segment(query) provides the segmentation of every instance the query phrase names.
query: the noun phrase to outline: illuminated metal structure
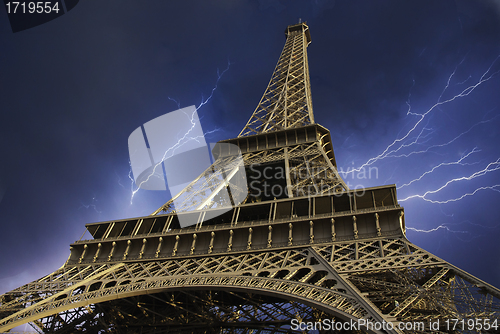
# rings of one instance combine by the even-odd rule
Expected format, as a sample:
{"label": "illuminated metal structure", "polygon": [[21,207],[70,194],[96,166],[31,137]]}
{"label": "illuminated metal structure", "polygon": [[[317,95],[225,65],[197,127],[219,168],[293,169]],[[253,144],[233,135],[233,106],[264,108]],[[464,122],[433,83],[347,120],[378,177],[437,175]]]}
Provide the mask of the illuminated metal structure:
{"label": "illuminated metal structure", "polygon": [[[218,194],[224,184],[231,183],[231,191],[239,187],[232,178],[234,152],[220,150],[212,171],[208,170],[177,195],[175,208],[171,200],[150,216],[89,224],[85,227],[94,239],[74,242],[67,262],[55,272],[0,296],[0,333],[28,322],[45,333],[103,332],[120,333],[278,333],[302,332],[289,327],[292,320],[306,322],[327,319],[394,323],[395,329],[362,329],[358,332],[394,333],[413,332],[397,329],[397,322],[441,323],[432,333],[447,332],[445,319],[487,319],[492,324],[500,318],[500,290],[416,246],[406,239],[403,207],[398,204],[395,185],[350,190],[338,174],[329,131],[314,122],[306,50],[311,40],[308,26],[304,22],[286,28],[286,43],[270,82],[257,108],[237,138],[225,141],[239,147],[247,174],[249,192],[244,202],[228,211],[221,209],[232,204]],[[179,218],[192,220],[192,227],[179,228]],[[272,178],[262,177],[269,170]]]}

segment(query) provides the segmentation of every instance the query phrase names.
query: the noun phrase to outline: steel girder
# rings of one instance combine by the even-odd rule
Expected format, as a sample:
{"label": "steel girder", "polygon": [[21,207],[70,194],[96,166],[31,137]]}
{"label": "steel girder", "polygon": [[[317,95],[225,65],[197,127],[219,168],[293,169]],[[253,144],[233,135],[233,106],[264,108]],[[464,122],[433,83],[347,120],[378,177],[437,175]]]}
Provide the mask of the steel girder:
{"label": "steel girder", "polygon": [[[327,318],[343,321],[362,319],[379,322],[420,322],[441,320],[441,326],[434,333],[450,332],[444,325],[444,319],[470,320],[479,319],[500,322],[500,294],[499,290],[412,244],[406,239],[402,216],[387,215],[385,220],[378,222],[384,208],[384,198],[379,198],[371,191],[373,204],[358,209],[355,198],[344,196],[345,212],[336,212],[333,197],[330,208],[317,216],[309,209],[308,217],[290,217],[264,222],[269,231],[266,248],[253,249],[250,245],[252,227],[248,228],[249,241],[241,240],[232,248],[233,224],[230,229],[227,250],[213,255],[211,248],[203,254],[178,254],[174,251],[163,258],[142,258],[142,250],[137,258],[127,258],[128,248],[120,260],[113,257],[113,247],[108,256],[100,257],[101,244],[111,240],[95,240],[98,244],[92,261],[85,262],[86,243],[78,259],[70,261],[53,273],[0,296],[0,331],[6,331],[29,321],[46,332],[67,333],[82,331],[89,333],[113,332],[140,333],[166,332],[210,333],[291,333],[290,320],[317,321]],[[307,198],[311,209],[311,195],[350,193],[347,186],[338,174],[328,131],[314,123],[311,98],[306,48],[310,41],[309,28],[302,23],[287,28],[287,41],[266,91],[256,110],[235,142],[242,151],[241,158],[235,155],[221,155],[214,164],[184,190],[154,213],[226,207],[234,204],[230,197],[221,196],[221,186],[231,184],[231,192],[243,192],[243,185],[231,178],[243,167],[281,163],[285,166],[288,197]],[[314,224],[320,228],[331,224],[331,233],[326,227],[314,240]],[[399,209],[393,190],[386,194],[394,199],[389,210]],[[385,332],[398,333],[417,333],[413,330],[395,329]],[[288,235],[275,236],[273,229],[286,235],[283,223],[289,224]],[[360,219],[367,213],[374,214],[374,222]],[[132,240],[131,236],[116,237],[116,243]],[[285,243],[272,243],[271,232],[274,238],[280,237]],[[368,232],[370,226],[373,231],[367,234],[358,231],[358,224]],[[398,232],[385,228],[397,226]],[[168,230],[161,234],[167,239]],[[292,241],[293,224],[296,230]],[[143,247],[148,243],[144,236]]]}
{"label": "steel girder", "polygon": [[[63,267],[52,274],[10,292],[2,296],[0,331],[34,320],[46,332],[63,332],[69,328],[87,325],[102,328],[102,323],[117,330],[125,320],[108,314],[126,299],[134,311],[119,311],[131,322],[138,310],[145,316],[152,317],[156,312],[162,327],[173,329],[185,320],[173,316],[165,320],[162,311],[164,307],[184,308],[194,319],[209,318],[216,328],[239,326],[226,321],[230,314],[267,302],[274,309],[288,308],[291,303],[321,315],[318,319],[328,317],[341,320],[358,319],[371,319],[375,321],[427,321],[447,318],[454,319],[485,318],[500,321],[500,292],[496,289],[410,243],[404,238],[380,238],[376,240],[371,239],[251,252],[193,257],[156,261],[93,265],[72,265]],[[188,307],[175,298],[161,307],[158,302],[153,309],[137,306],[147,302],[149,295],[165,300],[165,296],[183,292],[206,300],[209,294],[220,293],[239,295],[254,302],[247,304],[235,303],[231,306],[206,303],[204,312]],[[270,327],[288,328],[291,322],[268,317]],[[224,319],[215,313],[206,310],[209,304],[217,308],[223,306],[234,311],[227,311]],[[248,315],[240,326],[250,328],[261,310],[252,316]],[[310,314],[301,312],[301,319],[311,319]],[[151,323],[146,328],[157,326]]]}
{"label": "steel girder", "polygon": [[[287,197],[293,197],[312,196],[324,194],[332,194],[349,190],[348,186],[344,182],[327,154],[325,147],[328,143],[324,141],[325,134],[317,133],[317,140],[298,144],[264,149],[242,154],[241,156],[225,156],[219,158],[203,173],[178,194],[153,213],[155,215],[163,212],[183,212],[192,210],[221,208],[233,206],[234,198],[240,197],[250,187],[246,184],[241,184],[242,179],[234,176],[244,172],[244,168],[248,169],[261,165],[271,164],[277,162],[284,162],[283,168],[287,183],[286,189]],[[222,184],[232,189],[229,196],[220,192]],[[243,203],[249,200],[250,192],[247,196]]]}

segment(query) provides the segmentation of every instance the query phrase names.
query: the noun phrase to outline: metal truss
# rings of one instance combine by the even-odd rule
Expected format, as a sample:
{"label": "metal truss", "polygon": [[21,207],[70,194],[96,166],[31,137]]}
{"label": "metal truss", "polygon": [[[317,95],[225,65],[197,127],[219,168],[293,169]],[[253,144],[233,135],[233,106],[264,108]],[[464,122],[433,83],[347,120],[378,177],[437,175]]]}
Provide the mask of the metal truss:
{"label": "metal truss", "polygon": [[266,90],[256,109],[248,122],[238,137],[280,130],[288,128],[300,127],[314,123],[307,55],[307,47],[311,41],[308,26],[304,23],[287,27],[286,34],[287,38],[285,45]]}
{"label": "metal truss", "polygon": [[[82,327],[110,328],[118,332],[128,331],[138,325],[142,332],[180,331],[185,324],[187,332],[196,332],[197,328],[212,328],[206,333],[227,331],[244,332],[250,330],[274,333],[286,332],[292,319],[323,319],[327,317],[341,321],[364,319],[375,321],[420,321],[424,322],[448,319],[487,319],[500,321],[500,291],[410,243],[404,238],[380,238],[285,248],[278,250],[179,258],[171,260],[93,265],[72,265],[63,267],[50,275],[14,290],[2,296],[0,330],[4,330],[32,320],[46,332],[62,333]],[[227,296],[218,300],[213,296]],[[300,307],[293,312],[288,311],[294,307]]]}
{"label": "metal truss", "polygon": [[320,141],[307,145],[300,145],[289,148],[287,153],[290,167],[291,189],[291,197],[310,196],[324,194],[330,194],[348,190],[349,188],[340,177],[336,169],[327,157]]}
{"label": "metal truss", "polygon": [[[121,263],[113,265],[91,266],[67,266],[48,276],[13,291],[8,295],[18,297],[8,302],[6,295],[2,304],[3,315],[10,312],[17,312],[4,318],[0,323],[0,330],[4,326],[11,327],[17,322],[32,321],[86,306],[126,297],[191,287],[197,290],[218,290],[249,291],[278,297],[290,301],[303,301],[333,310],[345,318],[360,318],[368,313],[364,307],[358,303],[353,295],[346,292],[347,287],[335,273],[328,275],[327,268],[320,267],[317,256],[313,257],[310,249],[289,249],[278,252],[265,252],[147,262]],[[45,291],[50,291],[50,295],[45,295]]]}
{"label": "metal truss", "polygon": [[[163,211],[168,212],[180,212],[193,210],[208,209],[234,206],[234,202],[233,198],[238,198],[241,194],[246,193],[246,184],[240,184],[244,178],[238,177],[239,173],[244,173],[242,157],[237,155],[225,156],[219,158],[197,178],[191,182],[188,186],[152,214],[155,215]],[[231,190],[231,194],[220,190],[227,189],[229,186]]]}
{"label": "metal truss", "polygon": [[[164,212],[182,212],[194,210],[230,207],[242,202],[234,200],[248,191],[247,185],[241,183],[241,178],[234,176],[244,172],[242,165],[248,168],[253,165],[277,162],[283,162],[286,175],[286,185],[282,192],[286,192],[287,197],[307,196],[345,191],[349,189],[338,173],[335,163],[329,131],[317,131],[315,140],[302,142],[295,137],[295,145],[288,143],[288,134],[284,143],[276,138],[276,145],[264,147],[252,152],[245,153],[241,156],[222,156],[200,176],[194,180],[183,190],[153,213],[155,215]],[[307,47],[311,41],[308,25],[303,23],[287,27],[285,45],[265,93],[247,124],[243,129],[238,138],[248,136],[304,127],[314,123],[307,54]],[[244,152],[242,142],[236,143]],[[229,194],[221,185],[231,190]],[[266,144],[271,139],[265,138]],[[243,203],[251,199],[247,198]]]}
{"label": "metal truss", "polygon": [[[363,328],[341,331],[356,333],[495,333],[500,326],[500,290],[416,246],[406,239],[403,210],[397,202],[395,186],[350,190],[338,174],[329,131],[313,121],[306,48],[310,41],[309,28],[302,23],[287,27],[287,40],[268,87],[257,108],[238,138],[222,141],[238,148],[237,152],[221,145],[214,164],[182,191],[150,216],[86,225],[95,240],[81,240],[72,244],[68,261],[55,272],[0,296],[0,333],[27,323],[47,333],[306,333],[292,328],[291,321],[316,323],[321,321],[391,323],[394,329]],[[249,188],[250,182],[239,177],[243,172],[263,187],[267,183],[287,189],[286,197],[259,197]],[[499,325],[490,329],[448,329],[445,320],[467,322],[471,319]],[[401,323],[429,324],[440,321],[438,328],[398,328]],[[281,177],[256,177],[265,169],[285,171]],[[180,216],[191,218],[195,226],[178,229]],[[203,219],[218,209],[234,206],[233,210],[213,216],[202,226]]]}
{"label": "metal truss", "polygon": [[271,300],[266,296],[253,293],[225,291],[205,291],[183,290],[157,293],[124,298],[101,303],[85,309],[85,317],[81,316],[83,309],[73,310],[73,318],[81,321],[62,322],[60,318],[54,317],[48,317],[45,321],[47,327],[57,328],[58,333],[73,332],[78,329],[87,331],[117,333],[271,333],[303,333],[282,327],[290,324],[290,319],[299,319],[303,321],[315,321],[325,316],[324,312],[296,302],[290,302],[276,298]]}
{"label": "metal truss", "polygon": [[[277,163],[283,163],[282,172],[287,182],[279,192],[286,193],[286,197],[297,197],[339,193],[340,192],[350,190],[338,173],[334,161],[328,154],[333,154],[329,137],[329,132],[316,131],[314,139],[302,143],[295,139],[296,144],[269,146],[240,155],[222,156],[218,158],[216,162],[178,194],[153,213],[154,216],[162,212],[181,212],[204,209],[213,209],[234,206],[237,198],[246,198],[239,204],[251,201],[252,194],[250,190],[252,180],[241,176],[248,170],[260,165],[267,166]],[[265,184],[270,179],[259,179],[260,184]],[[225,189],[230,189],[229,194]]]}
{"label": "metal truss", "polygon": [[[427,324],[431,321],[441,323],[440,333],[449,332],[444,321],[452,319],[462,320],[476,319],[500,322],[500,290],[457,268],[403,239],[380,239],[363,241],[354,244],[348,243],[319,247],[315,247],[316,251],[332,265],[346,280],[354,285],[358,291],[372,302],[381,313],[404,322],[419,322]],[[495,332],[495,330],[487,331],[475,331],[470,332]],[[468,332],[458,330],[454,332]]]}
{"label": "metal truss", "polygon": [[245,166],[264,164],[279,161],[284,161],[288,166],[288,171],[287,176],[290,180],[289,197],[311,196],[323,194],[330,194],[349,189],[341,178],[330,160],[327,156],[320,140],[311,143],[296,145],[251,153],[244,156]]}

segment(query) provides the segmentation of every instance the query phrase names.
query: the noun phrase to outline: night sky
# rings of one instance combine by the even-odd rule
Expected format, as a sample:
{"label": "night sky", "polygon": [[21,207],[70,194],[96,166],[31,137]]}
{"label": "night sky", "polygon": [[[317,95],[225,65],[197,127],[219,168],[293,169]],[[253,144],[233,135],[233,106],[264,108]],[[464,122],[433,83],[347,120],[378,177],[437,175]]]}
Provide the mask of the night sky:
{"label": "night sky", "polygon": [[[500,2],[495,0],[337,1],[322,0],[306,1],[196,1],[82,0],[72,11],[46,24],[16,33],[11,32],[5,9],[0,14],[0,294],[52,272],[67,260],[70,244],[81,237],[86,223],[150,214],[170,198],[169,192],[139,190],[131,203],[132,184],[129,177],[128,137],[135,129],[150,120],[181,107],[200,104],[218,83],[211,99],[198,111],[204,131],[218,130],[206,136],[210,142],[236,137],[248,120],[264,92],[285,42],[284,29],[302,19],[310,26],[312,41],[308,50],[315,121],[330,130],[339,169],[352,188],[397,184],[400,203],[405,209],[407,236],[413,243],[500,288],[500,96]],[[364,166],[359,172],[344,173]],[[218,82],[218,75],[230,65]]]}

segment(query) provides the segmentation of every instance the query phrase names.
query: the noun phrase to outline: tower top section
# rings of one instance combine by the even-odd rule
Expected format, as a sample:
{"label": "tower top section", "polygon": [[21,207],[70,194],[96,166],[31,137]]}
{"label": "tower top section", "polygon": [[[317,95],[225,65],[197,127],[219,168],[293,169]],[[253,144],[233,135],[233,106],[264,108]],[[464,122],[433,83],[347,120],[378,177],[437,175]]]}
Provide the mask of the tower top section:
{"label": "tower top section", "polygon": [[288,26],[285,31],[285,35],[287,38],[291,35],[296,34],[305,34],[307,42],[307,47],[311,42],[311,38],[309,28],[306,23],[299,23],[297,24]]}
{"label": "tower top section", "polygon": [[286,42],[267,88],[255,111],[239,135],[239,137],[264,133],[306,126],[314,123],[307,53],[307,48],[311,41],[309,27],[304,23],[287,26],[285,31]]}

